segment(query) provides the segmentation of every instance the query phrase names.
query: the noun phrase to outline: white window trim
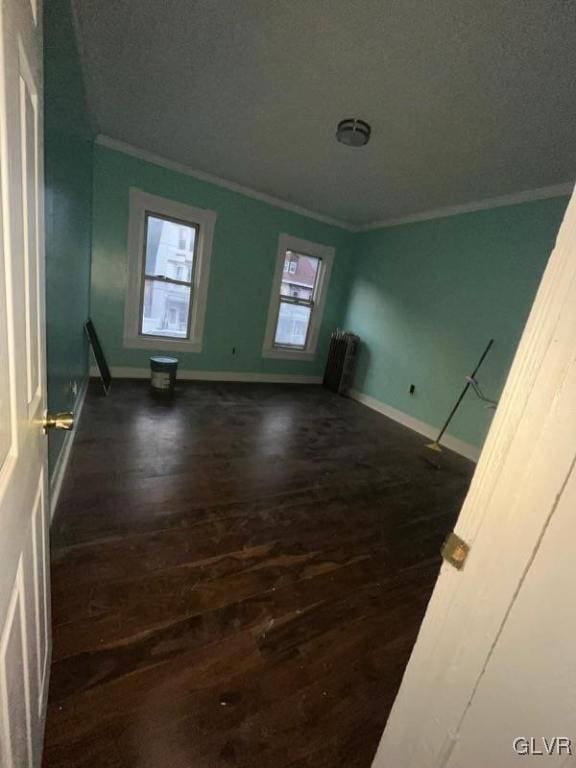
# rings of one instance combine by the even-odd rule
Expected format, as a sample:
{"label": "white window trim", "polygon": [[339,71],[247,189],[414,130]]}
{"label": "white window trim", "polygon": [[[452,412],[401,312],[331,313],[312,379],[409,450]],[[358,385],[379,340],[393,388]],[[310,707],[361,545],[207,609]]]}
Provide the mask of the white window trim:
{"label": "white window trim", "polygon": [[[273,281],[266,328],[261,356],[268,358],[300,360],[312,360],[315,356],[318,340],[335,253],[335,248],[297,238],[283,232],[279,237],[276,266]],[[302,350],[276,347],[274,341],[276,326],[280,303],[280,292],[281,284],[284,274],[284,263],[287,249],[302,254],[321,258],[321,264],[316,293],[316,299],[308,335],[308,342],[306,348]]]}
{"label": "white window trim", "polygon": [[[209,279],[214,227],[218,215],[214,211],[198,208],[144,192],[132,186],[129,193],[128,260],[128,280],[125,307],[123,344],[125,348],[134,348],[178,352],[202,352],[204,325]],[[198,239],[195,256],[196,261],[193,272],[192,299],[190,326],[190,337],[186,339],[150,337],[140,335],[140,320],[143,272],[145,225],[146,212],[154,213],[198,225]]]}

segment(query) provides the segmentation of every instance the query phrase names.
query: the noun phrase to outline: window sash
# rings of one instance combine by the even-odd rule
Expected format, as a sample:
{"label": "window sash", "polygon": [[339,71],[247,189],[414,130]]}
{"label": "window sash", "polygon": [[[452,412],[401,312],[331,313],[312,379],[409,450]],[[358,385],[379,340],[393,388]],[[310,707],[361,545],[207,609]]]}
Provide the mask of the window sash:
{"label": "window sash", "polygon": [[139,322],[139,336],[145,339],[169,339],[179,341],[185,341],[190,339],[191,333],[192,313],[193,291],[193,286],[189,283],[184,284],[180,282],[167,279],[162,279],[155,281],[163,284],[174,285],[182,285],[189,290],[189,296],[186,327],[186,336],[168,334],[150,333],[143,331],[144,317],[144,310],[146,282],[155,280],[154,278],[144,277],[142,284],[142,289]]}
{"label": "window sash", "polygon": [[[157,213],[151,210],[145,210],[144,233],[141,258],[141,267],[142,273],[140,297],[138,332],[142,338],[154,338],[182,340],[189,340],[191,336],[192,306],[194,299],[194,286],[197,258],[197,252],[200,229],[198,224]],[[161,275],[148,274],[146,270],[148,235],[148,222],[150,217],[184,226],[195,230],[194,247],[192,257],[192,267],[190,281],[183,281]],[[187,314],[186,333],[185,337],[160,334],[143,333],[144,317],[144,308],[146,281],[152,281],[183,286],[189,288],[190,292]]]}
{"label": "window sash", "polygon": [[[314,301],[296,300],[290,300],[290,297],[281,297],[278,306],[278,311],[274,333],[273,347],[277,349],[295,350],[304,351],[308,345],[312,323],[312,318],[314,310]],[[280,319],[281,308],[283,303],[299,306],[310,307],[310,312],[306,329],[305,339],[303,344],[297,344],[281,343],[276,341],[275,338],[278,331],[278,326]]]}
{"label": "window sash", "polygon": [[[289,252],[294,253],[299,256],[312,259],[318,262],[318,266],[315,274],[314,283],[312,287],[312,298],[315,299],[318,288],[321,271],[323,268],[323,261],[322,257],[294,251],[291,249],[287,249],[284,255],[284,261],[288,253]],[[286,298],[281,292],[281,287],[283,282],[290,282],[289,280],[285,280],[282,278],[280,282],[279,292],[281,298]],[[283,274],[295,274],[296,270],[295,268],[293,272],[283,270]],[[294,261],[289,263],[295,263]]]}
{"label": "window sash", "polygon": [[[277,312],[272,343],[272,347],[277,349],[298,350],[305,351],[307,348],[309,340],[316,300],[316,296],[320,279],[320,274],[323,267],[323,261],[321,257],[317,256],[309,256],[308,254],[297,252],[297,255],[310,258],[315,259],[318,263],[312,288],[312,297],[309,299],[305,299],[288,295],[282,294],[282,283],[287,281],[282,278],[280,283]],[[276,341],[276,335],[278,331],[278,324],[280,319],[281,307],[283,303],[309,307],[310,313],[307,324],[305,341],[303,345],[297,344],[283,344]],[[286,249],[284,256],[285,261],[289,251],[293,249]],[[290,273],[283,270],[282,275]]]}
{"label": "window sash", "polygon": [[182,281],[175,278],[171,278],[163,276],[157,276],[144,273],[143,278],[149,281],[155,281],[179,285],[191,288],[193,287],[193,281]]}
{"label": "window sash", "polygon": [[315,303],[314,299],[305,299],[288,295],[282,295],[282,293],[279,297],[280,303],[288,303],[305,306],[311,307],[313,310]]}

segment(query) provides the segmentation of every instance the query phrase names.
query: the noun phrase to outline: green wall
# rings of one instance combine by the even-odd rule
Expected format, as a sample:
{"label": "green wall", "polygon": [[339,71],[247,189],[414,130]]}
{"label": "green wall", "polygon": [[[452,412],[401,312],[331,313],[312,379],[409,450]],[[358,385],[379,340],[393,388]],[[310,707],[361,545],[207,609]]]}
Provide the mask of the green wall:
{"label": "green wall", "polygon": [[[124,349],[122,343],[127,272],[127,233],[130,186],[138,187],[147,192],[199,207],[217,211],[204,333],[203,353],[178,353],[181,369],[192,370],[321,375],[330,334],[340,318],[348,281],[352,235],[345,230],[273,206],[229,190],[96,144],[94,158],[94,177],[91,312],[110,366],[147,368],[151,350]],[[281,232],[336,247],[336,254],[315,360],[308,362],[263,358],[261,353],[277,253],[278,237]]]}
{"label": "green wall", "polygon": [[[354,234],[96,144],[94,153],[94,178],[91,311],[111,366],[147,368],[151,351],[122,348],[127,268],[128,189],[133,185],[153,194],[217,211],[208,300],[202,353],[179,354],[181,368],[189,370],[321,375],[330,332],[338,325],[359,334],[362,340],[354,388],[427,424],[440,427],[490,337],[496,341],[478,377],[488,396],[498,399],[566,206],[567,198],[549,199]],[[336,247],[336,257],[316,358],[310,362],[266,359],[261,354],[279,235],[283,232]],[[485,436],[493,413],[470,393],[450,428],[449,434],[479,448]],[[408,394],[411,383],[416,385],[415,397]]]}
{"label": "green wall", "polygon": [[[89,312],[91,234],[92,162],[93,141],[91,127],[86,113],[84,91],[70,12],[70,3],[66,0],[45,0],[44,5],[44,121],[45,201],[46,303],[48,402],[50,410],[72,410],[76,404],[70,383],[75,382],[80,389],[88,369],[88,350],[82,326]],[[49,470],[52,474],[62,447],[64,434],[53,430],[49,435]]]}
{"label": "green wall", "polygon": [[[500,394],[532,302],[560,226],[568,198],[555,198],[377,230],[357,235],[354,247],[354,269],[351,277],[344,326],[360,335],[362,342],[354,388],[427,424],[440,427],[490,337],[496,341],[478,377],[487,396],[497,399]],[[469,392],[448,433],[472,445],[481,446],[493,414]],[[411,383],[416,385],[416,396],[408,395]]]}

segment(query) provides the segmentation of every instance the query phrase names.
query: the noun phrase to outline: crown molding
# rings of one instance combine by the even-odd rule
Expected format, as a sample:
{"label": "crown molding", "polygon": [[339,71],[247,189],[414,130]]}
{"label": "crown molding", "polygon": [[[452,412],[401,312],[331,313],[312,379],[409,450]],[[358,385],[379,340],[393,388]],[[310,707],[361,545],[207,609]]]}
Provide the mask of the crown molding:
{"label": "crown molding", "polygon": [[356,232],[364,232],[435,219],[449,217],[462,214],[502,207],[551,198],[571,195],[574,189],[574,181],[548,186],[492,198],[488,198],[478,201],[435,209],[398,218],[379,221],[357,226],[352,229]]}
{"label": "crown molding", "polygon": [[443,207],[401,217],[382,220],[361,225],[357,225],[327,216],[275,197],[208,173],[193,168],[180,162],[171,160],[100,133],[96,138],[96,143],[106,148],[123,153],[178,173],[192,177],[287,211],[354,233],[359,233],[475,212],[551,198],[572,195],[574,183],[568,182],[452,206]]}
{"label": "crown molding", "polygon": [[276,197],[257,191],[234,182],[193,168],[185,164],[168,159],[100,133],[96,138],[97,144],[106,148],[123,153],[181,174],[186,175],[284,210],[330,225],[338,227],[347,231],[355,231],[355,227],[348,223],[304,208]]}

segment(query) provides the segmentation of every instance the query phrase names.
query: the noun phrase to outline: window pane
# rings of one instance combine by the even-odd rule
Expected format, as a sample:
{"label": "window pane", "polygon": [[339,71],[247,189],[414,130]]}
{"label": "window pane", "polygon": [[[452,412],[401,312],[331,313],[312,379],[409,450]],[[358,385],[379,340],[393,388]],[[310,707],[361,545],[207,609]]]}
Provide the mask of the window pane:
{"label": "window pane", "polygon": [[282,278],[281,289],[281,295],[290,296],[301,299],[308,300],[312,300],[314,296],[314,291],[319,269],[320,259],[304,255],[288,250],[286,253]]}
{"label": "window pane", "polygon": [[163,219],[148,213],[147,218],[146,260],[146,275],[161,276],[191,283],[196,232],[194,227]]}
{"label": "window pane", "polygon": [[142,325],[142,334],[167,337],[186,338],[188,334],[188,321],[190,305],[190,297],[191,289],[185,286],[145,279]]}
{"label": "window pane", "polygon": [[311,307],[282,302],[281,301],[275,337],[275,344],[287,346],[294,346],[302,348],[306,346],[307,335],[311,314]]}

